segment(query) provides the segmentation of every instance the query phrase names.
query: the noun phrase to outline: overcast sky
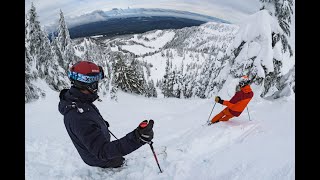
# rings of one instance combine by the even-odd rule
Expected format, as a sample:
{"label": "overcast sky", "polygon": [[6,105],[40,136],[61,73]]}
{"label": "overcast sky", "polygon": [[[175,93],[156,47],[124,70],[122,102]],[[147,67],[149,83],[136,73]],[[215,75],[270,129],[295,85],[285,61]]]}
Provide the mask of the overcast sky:
{"label": "overcast sky", "polygon": [[259,0],[25,0],[25,9],[27,13],[31,6],[31,2],[33,2],[39,17],[39,20],[42,26],[46,26],[54,23],[59,17],[59,9],[63,11],[65,17],[76,17],[97,10],[109,11],[113,8],[158,8],[182,10],[211,16],[223,19],[233,23],[239,22],[246,16],[259,10]]}

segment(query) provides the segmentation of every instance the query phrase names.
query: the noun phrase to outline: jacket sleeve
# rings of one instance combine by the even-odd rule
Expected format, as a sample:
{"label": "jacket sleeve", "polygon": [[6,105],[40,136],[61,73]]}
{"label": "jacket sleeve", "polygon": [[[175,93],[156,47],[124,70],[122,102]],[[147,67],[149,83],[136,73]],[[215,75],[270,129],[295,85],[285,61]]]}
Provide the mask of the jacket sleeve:
{"label": "jacket sleeve", "polygon": [[225,100],[223,101],[223,105],[227,106],[228,108],[232,108],[232,106],[233,106],[238,102],[241,100],[241,94],[240,96],[241,92],[240,91],[236,93],[230,100],[230,101]]}
{"label": "jacket sleeve", "polygon": [[125,136],[118,140],[110,142],[110,134],[107,138],[100,128],[98,124],[91,120],[86,119],[82,119],[77,121],[74,127],[74,133],[88,150],[99,159],[105,160],[124,156],[134,151],[143,145],[137,142],[135,137],[134,132],[130,132]]}

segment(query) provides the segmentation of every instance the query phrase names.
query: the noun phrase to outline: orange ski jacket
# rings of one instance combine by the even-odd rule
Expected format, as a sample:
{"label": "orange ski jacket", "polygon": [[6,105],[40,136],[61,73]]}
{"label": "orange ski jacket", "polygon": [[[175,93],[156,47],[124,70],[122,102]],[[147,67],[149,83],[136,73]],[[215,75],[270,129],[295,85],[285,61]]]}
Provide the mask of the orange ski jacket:
{"label": "orange ski jacket", "polygon": [[245,85],[247,86],[242,87],[240,91],[236,92],[236,94],[229,100],[231,101],[224,100],[222,104],[228,107],[231,114],[237,117],[240,116],[240,115],[248,104],[252,98],[254,94],[251,89],[250,85]]}

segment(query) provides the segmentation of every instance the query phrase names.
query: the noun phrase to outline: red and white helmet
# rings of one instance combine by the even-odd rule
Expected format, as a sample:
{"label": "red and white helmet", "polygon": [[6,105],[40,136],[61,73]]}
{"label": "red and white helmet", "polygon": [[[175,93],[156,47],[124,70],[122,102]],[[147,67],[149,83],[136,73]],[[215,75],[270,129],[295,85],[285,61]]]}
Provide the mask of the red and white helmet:
{"label": "red and white helmet", "polygon": [[241,77],[239,81],[239,86],[242,87],[243,87],[249,84],[250,82],[249,78],[247,78],[249,77],[245,75]]}
{"label": "red and white helmet", "polygon": [[104,77],[104,72],[102,67],[101,66],[97,66],[95,63],[87,61],[80,61],[78,62],[72,66],[68,72],[68,76],[71,82],[75,87],[88,90],[92,93],[97,93],[99,80],[103,79]]}

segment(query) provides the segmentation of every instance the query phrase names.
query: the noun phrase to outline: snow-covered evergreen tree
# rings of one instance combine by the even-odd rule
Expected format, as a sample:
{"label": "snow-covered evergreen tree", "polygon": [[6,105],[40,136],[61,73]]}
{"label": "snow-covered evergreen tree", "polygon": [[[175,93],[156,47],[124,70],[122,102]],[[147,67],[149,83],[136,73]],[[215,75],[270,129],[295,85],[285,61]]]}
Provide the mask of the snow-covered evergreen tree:
{"label": "snow-covered evergreen tree", "polygon": [[117,88],[118,88],[126,92],[129,92],[137,94],[143,94],[145,93],[144,86],[144,80],[141,75],[136,69],[138,68],[135,63],[131,63],[131,61],[129,65],[124,58],[128,58],[128,56],[124,56],[122,53],[118,53],[113,57],[114,59],[113,69],[114,75],[114,80]]}
{"label": "snow-covered evergreen tree", "polygon": [[51,48],[49,43],[48,38],[44,32],[41,28],[38,18],[35,6],[34,6],[32,2],[31,7],[26,16],[25,25],[25,67],[26,65],[25,74],[26,72],[25,83],[26,96],[25,99],[27,103],[42,96],[45,96],[45,94],[40,88],[35,86],[36,85],[32,84],[40,78],[44,78],[46,73],[47,65],[47,60],[52,58]]}
{"label": "snow-covered evergreen tree", "polygon": [[109,91],[111,101],[112,100],[117,101],[117,95],[118,89],[114,78],[112,78],[110,82],[110,86]]}
{"label": "snow-covered evergreen tree", "polygon": [[193,95],[193,90],[195,82],[195,80],[190,73],[188,73],[183,76],[183,81],[184,83],[182,89],[183,97],[187,98],[191,98]]}
{"label": "snow-covered evergreen tree", "polygon": [[230,58],[230,63],[231,67],[230,71],[233,77],[237,78],[247,74],[249,77],[256,85],[263,86],[262,91],[257,93],[262,97],[270,95],[276,92],[281,86],[280,80],[282,76],[283,63],[290,60],[291,53],[287,51],[282,50],[286,48],[281,41],[275,41],[273,34],[284,35],[284,32],[280,26],[277,18],[270,15],[269,11],[264,9],[252,15],[242,24],[233,44],[232,44],[228,50],[228,54]]}
{"label": "snow-covered evergreen tree", "polygon": [[41,41],[44,39],[41,39],[42,33],[40,23],[38,20],[38,16],[37,15],[35,6],[34,6],[32,2],[31,7],[26,16],[25,25],[25,41],[26,49],[30,55],[30,56],[35,57],[39,54],[40,54],[40,47],[41,47],[43,42]]}
{"label": "snow-covered evergreen tree", "polygon": [[70,37],[69,31],[66,24],[62,10],[60,10],[60,15],[58,27],[57,31],[56,44],[58,47],[61,53],[62,59],[59,59],[59,63],[66,71],[70,68],[69,67],[76,63],[79,59],[78,60],[75,56],[75,53],[72,41]]}
{"label": "snow-covered evergreen tree", "polygon": [[281,77],[280,82],[280,84],[279,91],[275,92],[271,97],[275,99],[278,98],[286,96],[290,96],[291,94],[295,93],[295,66],[293,66],[285,75]]}
{"label": "snow-covered evergreen tree", "polygon": [[195,95],[201,98],[205,98],[206,97],[205,92],[208,86],[212,73],[213,69],[212,70],[212,65],[214,65],[214,59],[210,59],[210,58],[206,60],[203,66],[199,77],[198,84],[198,90]]}
{"label": "snow-covered evergreen tree", "polygon": [[271,16],[272,16],[276,17],[278,21],[279,25],[283,31],[278,33],[273,32],[272,34],[273,42],[272,41],[273,46],[279,41],[281,41],[282,45],[282,51],[285,52],[289,50],[291,57],[293,54],[291,47],[291,46],[288,42],[288,38],[291,34],[290,30],[290,26],[293,13],[293,0],[259,0],[262,4],[262,8],[260,9],[267,9]]}
{"label": "snow-covered evergreen tree", "polygon": [[[171,83],[169,79],[170,75],[171,68],[170,65],[170,61],[168,57],[166,55],[166,60],[165,73],[163,78],[160,84],[161,84],[160,88],[162,93],[164,96],[165,97],[172,97],[172,87],[171,89],[172,81]],[[169,51],[165,51],[167,52],[168,55],[169,53]]]}
{"label": "snow-covered evergreen tree", "polygon": [[32,58],[26,48],[25,49],[25,103],[31,102],[38,99],[46,94],[38,87],[33,84],[34,81],[38,78],[37,76],[37,72],[33,70],[32,64],[33,62]]}
{"label": "snow-covered evergreen tree", "polygon": [[152,79],[148,81],[147,86],[145,92],[146,90],[146,97],[157,97],[157,93],[154,83],[154,82]]}
{"label": "snow-covered evergreen tree", "polygon": [[59,91],[65,88],[71,87],[70,86],[70,82],[67,76],[66,70],[62,68],[59,64],[59,56],[61,56],[60,51],[55,44],[56,43],[55,39],[51,44],[51,51],[53,54],[52,58],[47,60],[46,66],[47,64],[47,69],[45,79],[49,86],[54,90]]}
{"label": "snow-covered evergreen tree", "polygon": [[175,83],[173,87],[173,96],[177,98],[181,98],[184,97],[183,94],[182,90],[184,86],[184,84],[182,80],[182,76],[179,71],[177,71],[177,75],[176,73],[174,81]]}
{"label": "snow-covered evergreen tree", "polygon": [[26,33],[25,38],[25,42],[26,50],[30,56],[33,61],[32,65],[32,69],[37,71],[38,75],[40,78],[44,78],[44,73],[46,65],[46,60],[51,59],[52,55],[50,45],[48,39],[48,38],[44,32],[41,28],[40,23],[38,20],[38,16],[37,15],[35,6],[34,6],[32,2],[30,9],[27,14],[25,24],[26,29],[25,30]]}

